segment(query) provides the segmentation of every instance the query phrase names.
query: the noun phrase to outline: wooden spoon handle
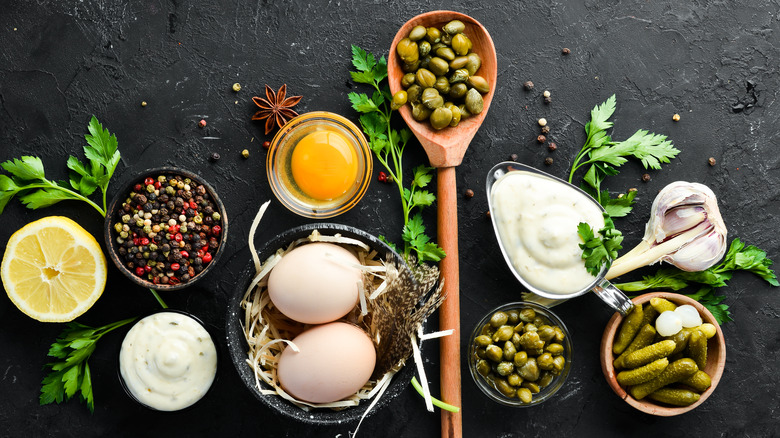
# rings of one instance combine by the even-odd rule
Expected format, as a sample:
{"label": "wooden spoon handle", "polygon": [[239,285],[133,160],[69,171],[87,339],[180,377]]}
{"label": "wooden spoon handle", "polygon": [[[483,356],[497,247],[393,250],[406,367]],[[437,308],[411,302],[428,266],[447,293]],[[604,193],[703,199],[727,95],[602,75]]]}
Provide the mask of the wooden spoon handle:
{"label": "wooden spoon handle", "polygon": [[[447,254],[440,264],[446,297],[439,310],[440,330],[454,329],[454,334],[442,338],[440,352],[441,382],[441,394],[444,401],[455,406],[461,406],[460,328],[458,231],[457,212],[456,167],[446,167],[437,169],[438,211],[438,243]],[[442,438],[462,438],[462,414],[442,410]]]}

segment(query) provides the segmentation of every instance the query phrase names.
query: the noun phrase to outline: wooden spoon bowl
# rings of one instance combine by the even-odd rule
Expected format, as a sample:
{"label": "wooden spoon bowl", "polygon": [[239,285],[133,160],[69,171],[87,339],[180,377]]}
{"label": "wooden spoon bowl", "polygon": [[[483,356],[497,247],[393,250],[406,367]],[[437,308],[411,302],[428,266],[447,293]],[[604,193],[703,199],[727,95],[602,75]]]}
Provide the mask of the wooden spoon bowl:
{"label": "wooden spoon bowl", "polygon": [[412,29],[417,25],[440,28],[451,20],[461,20],[465,25],[464,33],[472,42],[472,51],[481,57],[482,64],[476,75],[486,78],[490,86],[489,92],[483,95],[484,109],[480,114],[464,119],[455,127],[448,127],[438,131],[432,128],[428,122],[418,122],[413,118],[410,105],[405,105],[398,110],[408,126],[423,146],[433,167],[452,167],[460,164],[467,148],[486,116],[495,92],[497,77],[497,61],[494,43],[484,26],[469,16],[454,11],[432,11],[417,16],[408,21],[401,27],[393,40],[388,57],[388,80],[390,89],[393,94],[402,89],[401,79],[405,73],[402,69],[402,64],[396,52],[396,47],[400,40],[407,37]]}
{"label": "wooden spoon bowl", "polygon": [[700,303],[686,296],[674,293],[656,292],[642,295],[633,299],[634,304],[641,305],[656,297],[664,298],[678,305],[688,304],[694,306],[702,318],[703,322],[713,324],[717,330],[716,336],[708,340],[707,351],[707,363],[704,370],[711,378],[711,386],[701,394],[699,400],[689,406],[681,407],[666,406],[647,398],[640,400],[633,398],[617,381],[616,377],[617,373],[613,366],[614,356],[612,352],[613,341],[620,325],[624,318],[618,313],[614,314],[607,325],[602,338],[600,356],[602,370],[609,385],[616,394],[634,408],[646,413],[657,416],[672,416],[679,415],[692,410],[703,403],[713,393],[721,378],[724,370],[726,357],[726,348],[724,336],[714,316]]}

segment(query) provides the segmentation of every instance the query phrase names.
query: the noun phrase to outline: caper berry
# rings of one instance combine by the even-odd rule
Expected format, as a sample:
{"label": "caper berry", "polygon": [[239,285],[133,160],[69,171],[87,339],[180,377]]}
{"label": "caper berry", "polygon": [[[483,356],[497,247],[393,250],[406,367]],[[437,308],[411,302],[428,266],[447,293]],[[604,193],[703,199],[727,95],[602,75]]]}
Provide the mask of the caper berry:
{"label": "caper berry", "polygon": [[419,53],[417,43],[409,38],[404,38],[397,44],[396,49],[397,53],[404,63],[411,64],[419,60]]}
{"label": "caper berry", "polygon": [[429,70],[424,68],[419,68],[416,73],[416,78],[417,84],[421,86],[423,89],[430,88],[434,85],[436,80],[436,76]]}
{"label": "caper berry", "polygon": [[400,90],[394,94],[392,98],[391,107],[393,110],[397,110],[407,102],[408,96],[407,91]]}
{"label": "caper berry", "polygon": [[514,344],[510,341],[506,341],[504,345],[503,352],[503,359],[506,361],[512,361],[514,357],[517,352],[517,350]]}
{"label": "caper berry", "polygon": [[504,325],[505,325],[508,320],[508,316],[506,313],[502,312],[496,312],[491,316],[490,321],[490,325],[496,328],[498,328]]}
{"label": "caper berry", "polygon": [[438,56],[446,60],[447,61],[451,61],[455,59],[455,52],[449,47],[442,47],[438,49],[436,49],[434,53]]}
{"label": "caper berry", "polygon": [[441,32],[439,29],[432,27],[428,27],[426,33],[426,39],[429,43],[433,44],[437,43],[441,41]]}
{"label": "caper berry", "polygon": [[499,346],[495,345],[489,345],[486,349],[486,358],[494,362],[500,362],[503,357],[503,352]]}
{"label": "caper berry", "polygon": [[439,92],[434,88],[426,88],[423,92],[421,99],[421,102],[427,107],[432,110],[439,108],[444,105],[444,101]]}
{"label": "caper berry", "polygon": [[489,92],[490,88],[488,83],[486,79],[480,76],[474,75],[469,76],[466,82],[468,85],[476,89],[481,93],[485,94],[485,93]]}
{"label": "caper berry", "polygon": [[517,390],[513,387],[504,379],[497,379],[494,383],[497,390],[503,395],[508,398],[513,398],[516,394]]}
{"label": "caper berry", "polygon": [[441,76],[445,74],[449,71],[449,66],[447,61],[442,58],[437,56],[432,58],[429,63],[427,68],[433,73],[438,76]]}
{"label": "caper berry", "polygon": [[421,86],[415,84],[410,86],[407,90],[407,102],[414,103],[419,103],[420,98],[423,90]]}
{"label": "caper berry", "polygon": [[[498,328],[492,338],[494,342],[504,342],[510,339],[514,332],[513,328],[510,326],[503,326]],[[522,344],[522,338],[521,341]]]}
{"label": "caper berry", "polygon": [[517,374],[513,373],[507,376],[507,381],[511,386],[516,387],[521,385],[523,381],[521,377]]}
{"label": "caper berry", "polygon": [[521,388],[517,390],[516,389],[516,394],[519,399],[524,403],[529,404],[527,403],[531,403],[532,399],[532,394],[530,390],[526,388]]}
{"label": "caper berry", "polygon": [[451,35],[455,35],[460,33],[465,30],[465,25],[462,21],[458,20],[452,20],[443,26],[444,31]]}
{"label": "caper berry", "polygon": [[455,69],[463,68],[467,65],[468,61],[468,57],[466,56],[458,56],[450,62],[449,65],[450,68]]}
{"label": "caper berry", "polygon": [[417,121],[421,122],[429,118],[433,111],[421,103],[413,103],[412,108],[413,108],[412,112],[413,118]]}
{"label": "caper berry", "polygon": [[449,92],[449,96],[455,99],[459,99],[465,96],[468,90],[467,84],[463,83],[457,83],[455,84],[451,84],[450,90]]}
{"label": "caper berry", "polygon": [[[475,342],[481,347],[485,348],[488,346],[492,343],[492,339],[488,336],[484,335],[480,335],[475,338]],[[557,345],[561,345],[559,344],[554,344]]]}
{"label": "caper berry", "polygon": [[[484,106],[484,102],[482,96],[476,89],[472,88],[467,93],[465,99],[465,104],[470,114],[480,114],[483,110]],[[451,80],[452,83],[452,77]]]}
{"label": "caper berry", "polygon": [[456,55],[463,56],[467,55],[471,47],[471,42],[467,36],[461,33],[453,36],[451,44],[452,44],[452,49]]}
{"label": "caper berry", "polygon": [[415,81],[416,81],[416,77],[414,73],[409,72],[405,74],[402,78],[401,83],[402,87],[406,89],[414,85]]}
{"label": "caper berry", "polygon": [[416,42],[417,41],[422,39],[426,36],[427,32],[426,28],[424,26],[418,25],[413,28],[410,33],[408,37],[411,40]]}
{"label": "caper berry", "polygon": [[434,84],[434,88],[435,88],[443,95],[448,94],[450,91],[450,86],[449,82],[446,77],[442,76],[440,76],[439,78],[438,76],[436,83]]}
{"label": "caper berry", "polygon": [[545,324],[538,328],[537,333],[539,336],[545,343],[550,341],[555,336],[555,332],[553,328],[550,326]]}

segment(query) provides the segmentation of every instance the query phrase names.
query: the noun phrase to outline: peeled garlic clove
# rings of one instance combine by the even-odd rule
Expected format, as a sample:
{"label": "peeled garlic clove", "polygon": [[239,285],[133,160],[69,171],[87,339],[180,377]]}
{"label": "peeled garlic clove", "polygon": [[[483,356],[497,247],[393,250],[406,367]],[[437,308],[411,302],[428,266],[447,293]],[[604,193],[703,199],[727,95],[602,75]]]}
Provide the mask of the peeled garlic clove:
{"label": "peeled garlic clove", "polygon": [[673,312],[681,319],[682,327],[686,328],[697,327],[702,324],[702,320],[700,315],[697,309],[690,305],[683,305],[676,308]]}
{"label": "peeled garlic clove", "polygon": [[671,336],[682,330],[683,326],[681,318],[673,311],[664,311],[656,318],[656,330],[659,335],[664,337]]}

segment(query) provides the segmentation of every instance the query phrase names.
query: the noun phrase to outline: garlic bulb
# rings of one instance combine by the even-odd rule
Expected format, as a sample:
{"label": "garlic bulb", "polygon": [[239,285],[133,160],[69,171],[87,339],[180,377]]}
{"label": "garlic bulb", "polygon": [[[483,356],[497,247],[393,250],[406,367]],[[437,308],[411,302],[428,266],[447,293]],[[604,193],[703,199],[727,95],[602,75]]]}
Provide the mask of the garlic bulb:
{"label": "garlic bulb", "polygon": [[667,262],[685,271],[703,271],[717,263],[725,254],[727,247],[727,230],[719,211],[715,194],[703,184],[678,181],[668,185],[659,192],[652,205],[651,213],[642,242],[626,254],[614,261],[606,276],[607,280],[616,277],[641,267],[663,261]]}

